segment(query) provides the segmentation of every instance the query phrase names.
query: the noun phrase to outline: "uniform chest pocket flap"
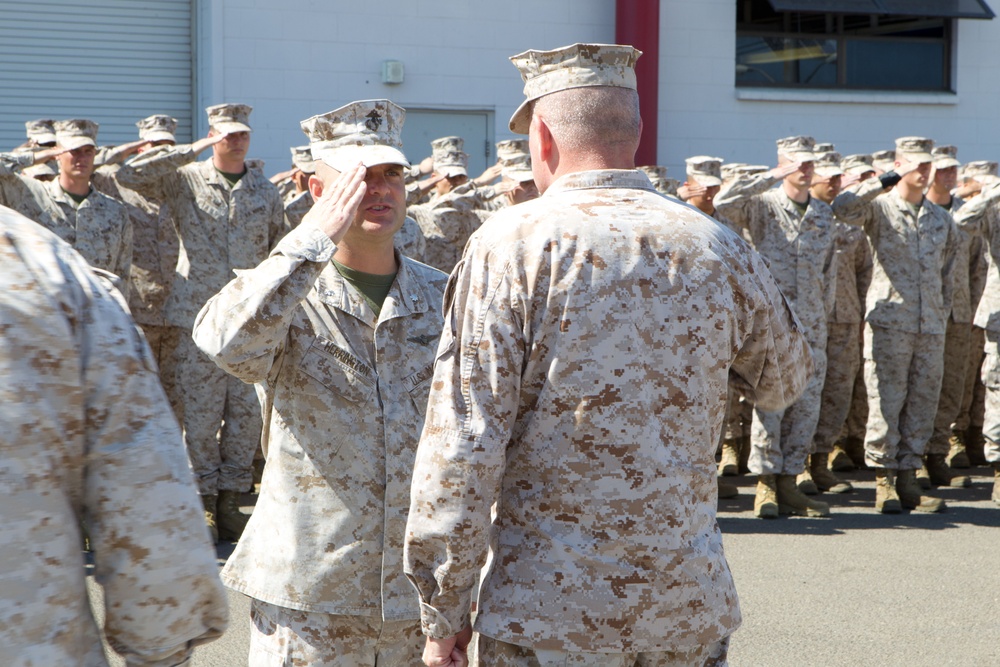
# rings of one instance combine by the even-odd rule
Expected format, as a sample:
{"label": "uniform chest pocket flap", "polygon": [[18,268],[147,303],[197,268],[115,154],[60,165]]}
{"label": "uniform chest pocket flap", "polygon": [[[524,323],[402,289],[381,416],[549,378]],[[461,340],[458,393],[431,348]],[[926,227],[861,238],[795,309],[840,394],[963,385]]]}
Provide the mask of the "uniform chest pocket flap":
{"label": "uniform chest pocket flap", "polygon": [[300,363],[301,371],[347,401],[354,404],[362,404],[371,399],[376,387],[373,370],[352,354],[328,340],[317,338],[306,352]]}

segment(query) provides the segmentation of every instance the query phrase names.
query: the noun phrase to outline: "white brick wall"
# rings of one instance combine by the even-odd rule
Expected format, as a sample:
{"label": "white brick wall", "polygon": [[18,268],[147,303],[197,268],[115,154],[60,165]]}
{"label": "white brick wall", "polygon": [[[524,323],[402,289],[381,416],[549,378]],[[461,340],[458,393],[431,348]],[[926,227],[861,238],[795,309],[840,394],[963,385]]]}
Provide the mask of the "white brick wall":
{"label": "white brick wall", "polygon": [[[266,159],[268,174],[287,168],[289,147],[305,142],[297,122],[355,99],[386,97],[406,107],[494,109],[497,141],[511,136],[506,122],[522,98],[520,78],[507,57],[529,48],[552,48],[579,41],[614,41],[614,0],[507,0],[498,3],[469,0],[387,0],[377,3],[346,3],[339,0],[209,0],[200,7],[199,95],[201,106],[227,101],[247,102],[255,107],[252,155]],[[860,102],[801,101],[754,101],[738,99],[734,84],[735,40],[735,8],[733,0],[661,0],[661,18],[658,156],[675,177],[682,177],[685,156],[714,153],[729,161],[774,163],[774,138],[801,133],[834,143],[843,154],[888,148],[896,136],[915,134],[958,145],[961,160],[1000,158],[1000,21],[959,20],[955,79],[958,95],[944,103],[871,103],[871,96],[855,96]],[[380,63],[389,58],[404,62],[406,81],[396,87],[380,83]]]}

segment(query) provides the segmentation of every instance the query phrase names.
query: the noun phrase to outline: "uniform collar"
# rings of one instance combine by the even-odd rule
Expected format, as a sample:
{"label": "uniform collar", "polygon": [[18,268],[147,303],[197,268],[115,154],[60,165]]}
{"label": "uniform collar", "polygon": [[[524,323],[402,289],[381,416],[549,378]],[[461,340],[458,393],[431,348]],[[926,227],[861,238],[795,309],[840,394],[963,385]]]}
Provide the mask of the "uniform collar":
{"label": "uniform collar", "polygon": [[549,186],[543,196],[571,190],[599,188],[628,188],[639,189],[656,192],[649,179],[643,172],[635,169],[602,169],[577,172],[563,175]]}
{"label": "uniform collar", "polygon": [[398,268],[396,277],[377,318],[363,296],[341,275],[331,261],[323,271],[317,285],[320,299],[329,306],[334,307],[374,327],[377,322],[427,312],[430,308],[431,304],[426,288],[415,274],[411,261],[402,257],[398,250],[394,250]]}

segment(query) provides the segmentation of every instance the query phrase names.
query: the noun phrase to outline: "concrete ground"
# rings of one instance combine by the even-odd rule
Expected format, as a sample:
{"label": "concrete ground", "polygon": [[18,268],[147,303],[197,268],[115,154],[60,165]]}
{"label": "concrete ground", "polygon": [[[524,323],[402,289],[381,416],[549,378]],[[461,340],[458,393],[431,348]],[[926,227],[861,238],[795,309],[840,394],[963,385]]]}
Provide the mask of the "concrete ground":
{"label": "concrete ground", "polygon": [[[822,519],[788,518],[761,520],[752,516],[754,477],[728,478],[740,487],[740,497],[720,502],[719,518],[727,555],[740,594],[744,623],[731,640],[730,664],[736,667],[841,667],[862,665],[876,667],[1000,666],[1000,508],[991,502],[992,470],[975,468],[972,489],[937,489],[950,505],[947,512],[936,515],[913,513],[882,515],[874,513],[874,474],[868,471],[845,474],[857,487],[852,494],[820,496],[832,505],[832,516]],[[230,592],[231,628],[220,640],[196,650],[193,667],[239,667],[246,664],[249,629],[249,604],[244,596]],[[219,545],[220,566],[232,550],[232,544]]]}

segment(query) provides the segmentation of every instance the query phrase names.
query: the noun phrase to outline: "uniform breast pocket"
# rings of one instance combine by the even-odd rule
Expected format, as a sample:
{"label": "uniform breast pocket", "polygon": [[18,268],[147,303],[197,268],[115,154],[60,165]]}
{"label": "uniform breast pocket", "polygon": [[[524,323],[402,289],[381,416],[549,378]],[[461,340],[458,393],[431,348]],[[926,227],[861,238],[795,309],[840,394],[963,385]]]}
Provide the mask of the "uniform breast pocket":
{"label": "uniform breast pocket", "polygon": [[374,371],[360,359],[331,341],[318,337],[305,353],[300,363],[300,370],[334,394],[346,404],[355,410],[359,410],[370,401],[376,388]]}
{"label": "uniform breast pocket", "polygon": [[434,366],[432,364],[405,378],[404,384],[420,415],[425,417],[431,383],[433,376]]}

